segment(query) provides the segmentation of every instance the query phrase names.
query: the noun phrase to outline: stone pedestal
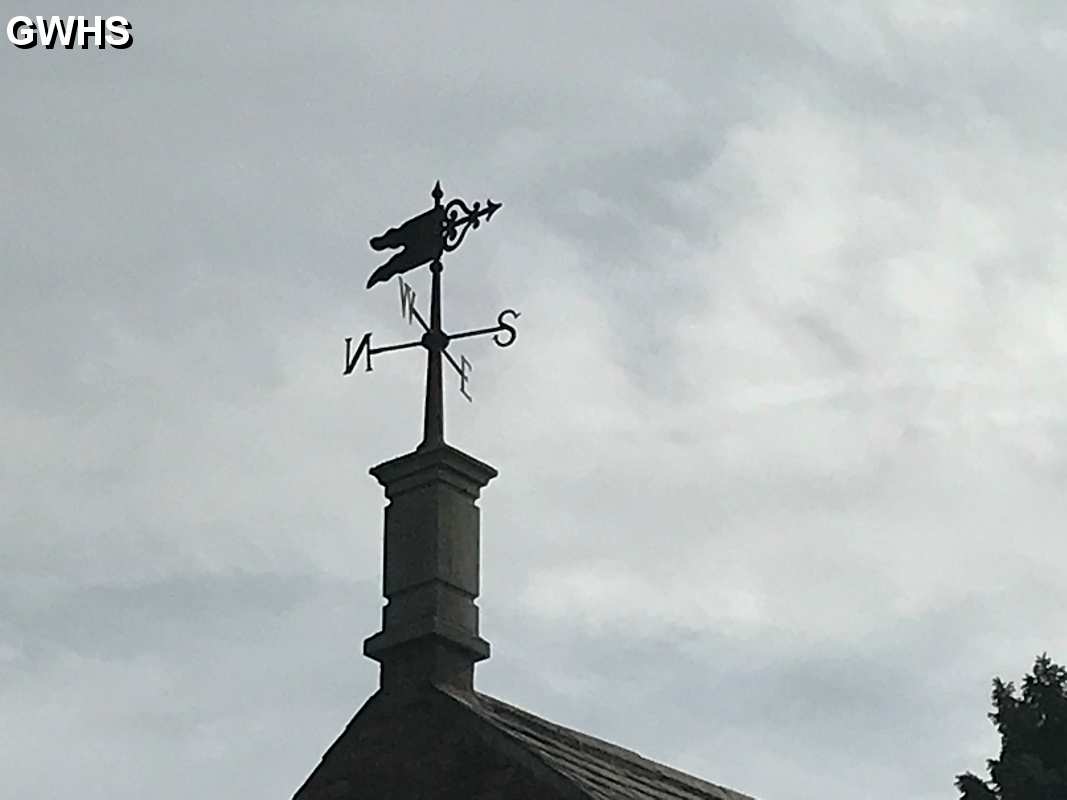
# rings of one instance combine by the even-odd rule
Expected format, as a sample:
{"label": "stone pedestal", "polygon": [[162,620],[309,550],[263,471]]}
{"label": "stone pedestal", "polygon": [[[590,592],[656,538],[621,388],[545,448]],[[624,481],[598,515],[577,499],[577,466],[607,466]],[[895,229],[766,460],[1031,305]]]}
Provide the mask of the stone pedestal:
{"label": "stone pedestal", "polygon": [[479,551],[479,510],[475,503],[482,488],[498,474],[494,468],[446,444],[394,458],[369,470],[384,487],[386,496],[383,592],[388,601],[383,610],[382,630],[364,642],[364,654],[381,663],[381,688],[387,692],[431,683],[472,690],[474,663],[489,657],[489,644],[478,635]]}

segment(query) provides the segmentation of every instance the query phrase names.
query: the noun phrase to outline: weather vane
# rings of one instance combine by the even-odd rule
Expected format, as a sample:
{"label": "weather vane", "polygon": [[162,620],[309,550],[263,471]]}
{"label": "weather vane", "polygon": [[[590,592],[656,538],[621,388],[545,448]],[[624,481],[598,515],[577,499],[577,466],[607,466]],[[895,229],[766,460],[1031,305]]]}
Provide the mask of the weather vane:
{"label": "weather vane", "polygon": [[[396,276],[400,294],[401,314],[411,323],[418,322],[424,332],[420,339],[400,344],[371,347],[371,332],[364,334],[353,354],[351,337],[346,338],[346,354],[345,375],[352,373],[363,356],[366,371],[372,371],[372,355],[422,346],[427,352],[427,367],[423,440],[420,449],[444,444],[443,420],[442,357],[454,368],[459,377],[461,394],[470,402],[467,386],[472,364],[461,354],[458,362],[448,349],[453,340],[492,334],[494,342],[501,347],[509,347],[515,340],[518,331],[506,319],[513,321],[521,315],[512,309],[505,309],[498,314],[496,326],[449,334],[443,330],[441,319],[441,291],[442,255],[458,248],[469,230],[478,228],[483,221],[488,222],[501,205],[488,199],[484,207],[479,201],[470,206],[457,197],[442,205],[444,194],[438,180],[431,193],[434,203],[432,208],[370,240],[371,247],[376,251],[403,248],[373,272],[367,283],[367,289]],[[428,324],[416,307],[416,292],[400,275],[428,264],[431,274],[430,320]]]}

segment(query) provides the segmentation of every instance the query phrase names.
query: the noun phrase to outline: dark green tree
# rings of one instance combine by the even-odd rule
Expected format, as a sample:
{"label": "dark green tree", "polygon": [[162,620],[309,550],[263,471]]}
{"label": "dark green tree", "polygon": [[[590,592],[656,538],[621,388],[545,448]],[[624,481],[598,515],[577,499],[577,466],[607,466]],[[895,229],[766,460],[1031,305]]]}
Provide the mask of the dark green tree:
{"label": "dark green tree", "polygon": [[1032,673],[1025,676],[1019,694],[1012,682],[994,678],[992,697],[994,711],[988,715],[1001,735],[1001,756],[987,761],[990,779],[987,783],[970,772],[956,777],[956,785],[961,793],[961,800],[1067,800],[1067,669],[1052,662],[1044,653],[1036,659]]}

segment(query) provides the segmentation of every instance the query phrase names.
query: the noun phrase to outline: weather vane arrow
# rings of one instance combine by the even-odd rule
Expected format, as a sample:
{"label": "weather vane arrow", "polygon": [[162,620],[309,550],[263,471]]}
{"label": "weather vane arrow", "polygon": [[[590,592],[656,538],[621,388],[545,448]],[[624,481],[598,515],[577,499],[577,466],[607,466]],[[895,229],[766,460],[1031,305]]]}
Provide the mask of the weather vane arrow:
{"label": "weather vane arrow", "polygon": [[[489,221],[502,205],[489,199],[484,206],[478,201],[469,206],[461,199],[455,198],[442,206],[444,193],[438,180],[431,193],[434,203],[432,208],[369,240],[374,251],[400,249],[373,272],[366,285],[369,289],[396,276],[400,292],[401,313],[411,323],[418,322],[424,332],[419,340],[378,347],[371,346],[371,332],[364,334],[353,353],[351,337],[346,338],[345,376],[352,373],[363,357],[366,371],[372,371],[371,356],[392,351],[421,347],[427,351],[427,372],[423,438],[420,449],[444,444],[443,423],[442,358],[447,360],[459,376],[461,394],[470,401],[467,385],[472,365],[461,353],[458,361],[447,348],[453,340],[493,334],[493,341],[500,347],[509,347],[517,338],[517,330],[512,324],[521,314],[506,308],[497,315],[497,325],[450,334],[443,330],[441,320],[441,279],[443,254],[457,249],[468,232]],[[416,292],[400,275],[428,264],[431,274],[430,322],[425,320],[415,306]]]}

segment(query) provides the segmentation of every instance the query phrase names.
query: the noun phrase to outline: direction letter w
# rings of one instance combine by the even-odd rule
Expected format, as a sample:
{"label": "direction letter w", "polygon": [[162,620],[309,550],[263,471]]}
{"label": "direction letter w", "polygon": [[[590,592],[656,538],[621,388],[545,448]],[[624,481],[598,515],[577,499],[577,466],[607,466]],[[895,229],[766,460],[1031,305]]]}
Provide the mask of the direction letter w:
{"label": "direction letter w", "polygon": [[416,312],[415,303],[416,294],[411,286],[398,276],[400,291],[400,298],[402,317],[406,317],[410,325],[413,320]]}

